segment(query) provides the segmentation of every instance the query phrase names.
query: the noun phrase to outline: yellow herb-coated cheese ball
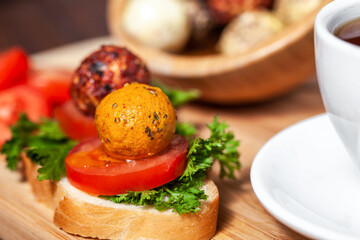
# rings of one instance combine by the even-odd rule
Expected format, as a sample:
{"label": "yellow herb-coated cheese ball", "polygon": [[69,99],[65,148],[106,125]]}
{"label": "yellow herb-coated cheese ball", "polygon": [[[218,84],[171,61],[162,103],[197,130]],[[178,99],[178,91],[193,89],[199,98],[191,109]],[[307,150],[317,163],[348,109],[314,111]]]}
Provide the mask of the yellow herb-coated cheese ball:
{"label": "yellow herb-coated cheese ball", "polygon": [[175,111],[169,99],[159,88],[143,84],[133,83],[113,92],[106,96],[97,107],[95,117],[95,122],[99,137],[103,144],[105,151],[112,156],[121,158],[136,159],[149,157],[158,153],[165,149],[171,142],[176,129],[176,116]]}

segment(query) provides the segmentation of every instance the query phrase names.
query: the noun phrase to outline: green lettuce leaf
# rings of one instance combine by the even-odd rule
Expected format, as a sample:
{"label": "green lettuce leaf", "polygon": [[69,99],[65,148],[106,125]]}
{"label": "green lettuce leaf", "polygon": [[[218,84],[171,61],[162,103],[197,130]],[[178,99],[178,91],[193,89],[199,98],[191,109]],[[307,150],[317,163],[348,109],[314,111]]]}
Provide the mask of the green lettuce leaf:
{"label": "green lettuce leaf", "polygon": [[30,159],[37,164],[40,165],[38,179],[42,180],[46,179],[54,181],[58,181],[62,176],[66,175],[65,169],[64,160],[68,152],[75,146],[76,142],[69,139],[62,133],[56,121],[43,118],[39,124],[34,123],[29,120],[25,114],[21,114],[16,124],[11,127],[12,134],[12,138],[4,144],[1,150],[1,153],[6,155],[6,159],[8,168],[15,170],[19,161],[21,153],[25,152]]}
{"label": "green lettuce leaf", "polygon": [[190,90],[182,90],[166,86],[158,81],[154,80],[156,81],[153,81],[153,85],[160,88],[169,98],[175,108],[177,108],[191,101],[198,99],[200,95],[199,91],[194,89]]}

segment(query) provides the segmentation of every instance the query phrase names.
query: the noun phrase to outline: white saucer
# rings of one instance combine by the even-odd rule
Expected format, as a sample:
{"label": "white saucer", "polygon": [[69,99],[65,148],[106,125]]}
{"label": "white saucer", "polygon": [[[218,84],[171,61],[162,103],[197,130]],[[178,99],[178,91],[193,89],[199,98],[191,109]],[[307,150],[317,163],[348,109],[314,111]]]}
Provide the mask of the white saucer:
{"label": "white saucer", "polygon": [[251,182],[256,195],[265,208],[276,218],[289,227],[308,237],[319,239],[360,239],[360,172],[350,159],[326,115],[322,114],[296,124],[282,131],[267,142],[257,155],[252,165],[251,174]]}

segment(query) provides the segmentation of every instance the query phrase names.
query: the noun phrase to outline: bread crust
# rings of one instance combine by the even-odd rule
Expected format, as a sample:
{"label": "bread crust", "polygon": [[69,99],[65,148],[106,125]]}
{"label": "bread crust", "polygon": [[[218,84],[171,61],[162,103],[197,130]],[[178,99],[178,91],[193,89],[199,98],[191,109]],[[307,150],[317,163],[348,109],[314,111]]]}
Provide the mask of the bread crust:
{"label": "bread crust", "polygon": [[161,239],[182,240],[186,239],[199,240],[210,239],[215,233],[218,213],[219,195],[216,185],[210,180],[204,181],[204,187],[205,193],[209,196],[207,201],[202,202],[201,207],[202,210],[196,214],[184,214],[180,215],[170,210],[163,212],[158,211],[151,207],[136,206],[121,204],[116,204],[110,201],[91,196],[71,186],[65,177],[59,183],[55,199],[56,207],[54,218],[55,224],[67,232],[87,237],[94,237],[102,239],[120,239],[124,240],[143,239]]}
{"label": "bread crust", "polygon": [[25,177],[30,184],[32,188],[32,190],[37,200],[38,201],[43,203],[49,207],[54,208],[54,198],[57,186],[56,182],[54,182],[47,180],[38,181],[38,178],[37,180],[39,166],[34,163],[27,157],[25,153],[22,153],[21,156],[24,166],[24,171]]}

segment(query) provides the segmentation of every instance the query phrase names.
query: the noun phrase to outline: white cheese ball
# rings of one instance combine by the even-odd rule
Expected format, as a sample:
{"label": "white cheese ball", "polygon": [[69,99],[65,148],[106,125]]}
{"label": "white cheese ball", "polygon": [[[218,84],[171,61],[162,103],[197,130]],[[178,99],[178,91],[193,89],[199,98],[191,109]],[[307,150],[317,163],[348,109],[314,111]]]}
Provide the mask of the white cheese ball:
{"label": "white cheese ball", "polygon": [[189,38],[191,30],[190,23],[186,10],[185,4],[180,0],[129,0],[125,7],[122,18],[123,27],[126,32],[135,39],[145,45],[159,49],[169,51],[179,51],[183,49]]}
{"label": "white cheese ball", "polygon": [[275,13],[285,24],[290,24],[294,22],[298,21],[302,19],[307,15],[316,9],[321,4],[322,0],[276,0],[275,3],[274,7]]}
{"label": "white cheese ball", "polygon": [[186,5],[186,8],[189,19],[190,20],[192,29],[191,34],[191,39],[199,43],[202,41],[206,40],[206,38],[209,34],[211,30],[215,27],[215,24],[211,14],[205,1],[199,0],[183,0]]}
{"label": "white cheese ball", "polygon": [[233,55],[243,53],[248,51],[269,39],[274,35],[283,29],[283,25],[281,21],[273,14],[268,11],[263,10],[259,11],[247,11],[241,14],[230,22],[224,30],[222,34],[219,42],[219,46],[221,53],[228,55]]}

